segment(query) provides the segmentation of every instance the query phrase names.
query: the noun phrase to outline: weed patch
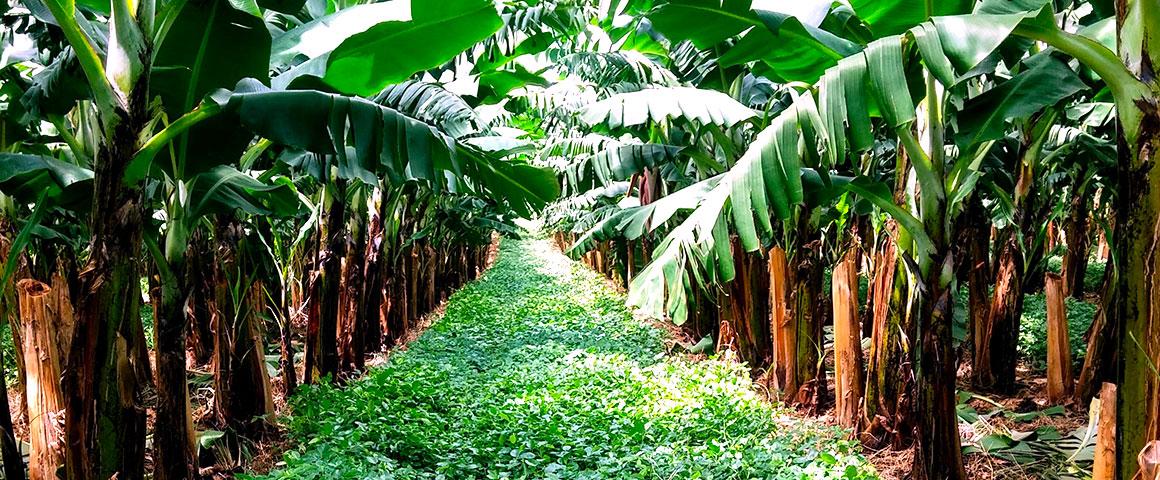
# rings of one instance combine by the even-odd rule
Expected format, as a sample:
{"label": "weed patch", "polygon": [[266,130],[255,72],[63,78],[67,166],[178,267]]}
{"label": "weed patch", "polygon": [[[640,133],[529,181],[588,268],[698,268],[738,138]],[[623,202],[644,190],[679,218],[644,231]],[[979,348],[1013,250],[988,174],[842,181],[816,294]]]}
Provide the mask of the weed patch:
{"label": "weed patch", "polygon": [[301,445],[287,454],[284,467],[261,479],[728,479],[877,478],[854,442],[844,440],[842,432],[809,420],[798,419],[759,398],[742,366],[714,359],[694,363],[664,354],[663,332],[632,318],[620,298],[594,273],[550,250],[546,241],[522,242],[506,241],[497,264],[480,280],[454,294],[443,317],[405,351],[396,352],[386,365],[340,390],[329,386],[306,387],[292,400],[295,416],[289,420],[289,431]]}

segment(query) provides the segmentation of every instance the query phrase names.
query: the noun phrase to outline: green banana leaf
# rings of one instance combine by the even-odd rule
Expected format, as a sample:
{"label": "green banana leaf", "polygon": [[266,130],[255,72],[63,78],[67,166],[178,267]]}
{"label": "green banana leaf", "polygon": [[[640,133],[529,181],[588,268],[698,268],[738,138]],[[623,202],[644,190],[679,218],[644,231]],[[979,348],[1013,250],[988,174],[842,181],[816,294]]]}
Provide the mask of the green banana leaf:
{"label": "green banana leaf", "polygon": [[581,114],[582,121],[591,126],[603,125],[611,129],[639,126],[649,121],[659,123],[678,118],[703,125],[713,124],[728,128],[757,117],[757,113],[725,94],[717,91],[683,87],[652,88],[634,92],[617,94],[586,107]]}
{"label": "green banana leaf", "polygon": [[515,212],[526,215],[538,210],[559,195],[559,187],[552,169],[533,166],[522,162],[498,159],[458,142],[435,127],[401,112],[365,99],[309,90],[295,91],[272,90],[251,79],[241,81],[234,91],[220,90],[207,99],[227,113],[237,115],[243,125],[255,133],[276,143],[332,157],[341,176],[375,184],[382,178],[396,186],[410,180],[425,180],[437,189],[457,193],[486,193],[504,202]]}
{"label": "green banana leaf", "polygon": [[[268,82],[270,37],[261,19],[232,8],[228,0],[214,0],[207,2],[187,2],[180,11],[162,43],[158,45],[150,80],[152,90],[161,97],[163,107],[171,120],[193,109],[204,96],[218,89],[231,87],[244,78],[253,78],[264,83]],[[157,159],[155,166],[179,178],[187,178],[223,164],[235,163],[253,136],[236,127],[237,120],[228,115],[221,115],[198,124],[174,141],[171,149],[167,149]]]}

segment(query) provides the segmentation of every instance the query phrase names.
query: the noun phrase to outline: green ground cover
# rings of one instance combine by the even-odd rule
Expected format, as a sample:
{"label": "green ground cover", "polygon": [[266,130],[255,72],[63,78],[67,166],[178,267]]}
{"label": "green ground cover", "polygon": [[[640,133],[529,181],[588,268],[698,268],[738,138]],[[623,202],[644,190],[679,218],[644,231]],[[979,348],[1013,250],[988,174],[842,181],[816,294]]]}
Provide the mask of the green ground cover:
{"label": "green ground cover", "polygon": [[288,426],[298,448],[288,453],[283,468],[260,479],[735,479],[876,478],[856,444],[842,439],[841,431],[795,417],[759,398],[741,365],[714,359],[697,362],[666,354],[662,331],[632,318],[622,301],[597,275],[551,250],[546,241],[504,241],[498,263],[482,279],[454,294],[442,318],[406,350],[393,354],[388,363],[340,390],[328,387],[305,388],[292,400],[295,414]]}

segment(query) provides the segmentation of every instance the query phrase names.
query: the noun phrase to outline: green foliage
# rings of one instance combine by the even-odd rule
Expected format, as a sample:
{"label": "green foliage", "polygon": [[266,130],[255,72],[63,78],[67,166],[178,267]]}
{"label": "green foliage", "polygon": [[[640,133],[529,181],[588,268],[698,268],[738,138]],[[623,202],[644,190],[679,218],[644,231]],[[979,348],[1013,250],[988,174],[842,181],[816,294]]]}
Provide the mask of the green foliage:
{"label": "green foliage", "polygon": [[[1035,371],[1046,371],[1047,352],[1046,302],[1044,294],[1038,293],[1024,296],[1024,305],[1018,342],[1018,350],[1021,358]],[[1097,305],[1067,297],[1066,306],[1068,320],[1069,340],[1073,361],[1077,367],[1082,364],[1086,351],[1086,340],[1084,336],[1095,317]]]}
{"label": "green foliage", "polygon": [[[305,76],[312,76],[341,91],[362,95],[372,95],[391,84],[405,81],[415,73],[443,65],[447,60],[496,32],[502,24],[492,2],[484,0],[446,0],[437,2],[412,1],[406,11],[393,12],[408,7],[402,2],[393,2],[375,12],[391,20],[367,26],[344,15],[343,21],[352,29],[334,29],[325,21],[309,25],[311,30],[299,32],[287,39],[279,39],[275,45],[276,59],[312,51],[318,54],[280,77],[278,84],[284,86]],[[320,51],[304,44],[309,42],[319,31],[328,47],[339,41],[332,51]],[[350,30],[364,30],[352,35]]]}
{"label": "green foliage", "polygon": [[633,318],[597,274],[550,252],[546,240],[532,243],[504,242],[499,261],[484,278],[453,295],[444,317],[406,350],[394,353],[386,365],[340,390],[327,386],[303,388],[293,402],[295,413],[289,428],[302,446],[286,455],[286,467],[261,479],[377,478],[381,479],[490,478],[600,479],[605,478],[876,478],[875,474],[858,453],[858,444],[844,440],[840,431],[810,421],[792,419],[757,395],[742,365],[714,358],[696,363],[664,355],[663,333]]}
{"label": "green foliage", "polygon": [[[1098,294],[1101,290],[1103,284],[1106,267],[1106,263],[1095,261],[1094,259],[1087,262],[1084,280],[1084,290],[1085,294]],[[1061,273],[1063,257],[1059,256],[1050,256],[1046,262],[1046,270],[1055,273]]]}

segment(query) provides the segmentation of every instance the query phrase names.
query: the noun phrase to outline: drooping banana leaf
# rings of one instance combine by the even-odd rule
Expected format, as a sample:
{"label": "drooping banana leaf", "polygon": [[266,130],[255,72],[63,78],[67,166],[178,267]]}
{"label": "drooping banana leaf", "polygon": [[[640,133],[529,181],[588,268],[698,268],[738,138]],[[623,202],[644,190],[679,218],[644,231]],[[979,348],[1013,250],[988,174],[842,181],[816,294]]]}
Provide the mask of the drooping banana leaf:
{"label": "drooping banana leaf", "polygon": [[[721,64],[726,67],[756,60],[760,60],[769,66],[772,73],[782,82],[797,81],[812,83],[817,80],[826,69],[835,65],[840,59],[858,52],[863,47],[853,42],[816,27],[805,24],[796,17],[773,11],[755,10],[754,14],[759,18],[766,28],[755,28],[744,34],[738,42],[721,57]],[[777,48],[769,47],[777,44]]]}
{"label": "drooping banana leaf", "polygon": [[382,22],[406,22],[411,20],[411,7],[410,0],[392,0],[385,2],[357,5],[342,9],[334,13],[311,21],[283,33],[273,40],[270,61],[273,69],[282,70],[294,64],[296,60],[302,61],[319,57],[330,52],[348,38]]}
{"label": "drooping banana leaf", "polygon": [[582,113],[582,121],[591,126],[602,124],[611,129],[638,126],[650,121],[659,123],[674,119],[679,119],[704,125],[713,124],[728,128],[756,117],[756,113],[725,94],[717,91],[683,87],[670,87],[668,88],[652,88],[629,93],[618,94],[590,105]]}
{"label": "drooping banana leaf", "polygon": [[779,79],[812,82],[839,59],[860,50],[859,45],[849,40],[841,38],[818,27],[833,2],[797,2],[792,5],[764,2],[756,6],[745,0],[674,0],[661,5],[648,15],[657,30],[673,41],[689,40],[700,49],[712,49],[728,38],[738,35],[743,35],[735,46],[721,56],[721,65],[728,66],[759,59],[766,62]]}
{"label": "drooping banana leaf", "polygon": [[444,0],[438,1],[410,0],[410,20],[377,23],[364,31],[347,36],[331,51],[319,54],[278,77],[278,85],[292,86],[304,75],[318,77],[326,84],[341,92],[362,95],[373,95],[388,85],[406,80],[416,73],[439,66],[496,32],[502,24],[494,3],[489,0]]}
{"label": "drooping banana leaf", "polygon": [[[569,250],[569,255],[577,255],[591,250],[597,243],[617,238],[635,240],[667,223],[677,212],[694,210],[722,178],[718,176],[697,183],[660,198],[652,203],[625,208],[619,208],[581,235]],[[602,188],[593,192],[604,192]]]}
{"label": "drooping banana leaf", "polygon": [[679,82],[673,73],[639,52],[633,51],[593,52],[582,51],[568,54],[556,62],[570,73],[586,81],[594,83],[603,88],[622,83],[645,85],[651,84],[655,85],[676,86]]}
{"label": "drooping banana leaf", "polygon": [[31,203],[42,199],[59,206],[70,207],[80,206],[91,200],[93,171],[59,160],[50,156],[6,153],[0,153],[0,191],[24,203]]}
{"label": "drooping banana leaf", "polygon": [[1004,133],[1007,122],[1017,118],[1022,118],[1057,103],[1087,88],[1079,77],[1068,65],[1048,54],[1039,54],[1025,61],[1025,70],[967,102],[958,116],[959,131],[955,141],[960,145],[976,144],[1001,137]]}
{"label": "drooping banana leaf", "polygon": [[472,73],[479,74],[499,69],[513,60],[524,55],[535,55],[548,49],[556,41],[556,36],[553,32],[546,31],[527,36],[519,44],[507,52],[497,46],[486,48],[483,54],[476,58]]}
{"label": "drooping banana leaf", "polygon": [[287,216],[296,214],[304,207],[292,182],[285,176],[269,184],[241,172],[231,166],[222,165],[193,177],[189,191],[192,207],[188,213],[192,219],[211,213],[225,213],[240,210],[252,215],[272,215]]}
{"label": "drooping banana leaf", "polygon": [[236,115],[243,125],[255,133],[276,143],[331,157],[341,174],[373,184],[382,177],[395,186],[410,180],[424,180],[441,190],[470,188],[506,202],[516,213],[529,214],[558,197],[559,188],[552,170],[514,161],[498,159],[458,142],[435,127],[396,110],[365,99],[315,91],[274,91],[253,80],[244,80],[232,91],[219,91],[207,99],[225,112]]}
{"label": "drooping banana leaf", "polygon": [[[982,16],[944,17],[917,27],[905,36],[888,37],[870,43],[867,48],[827,71],[816,85],[821,103],[815,103],[812,93],[799,96],[792,106],[775,117],[767,128],[758,134],[742,157],[703,198],[698,207],[657,246],[653,260],[631,283],[629,301],[655,315],[667,314],[677,323],[684,322],[689,289],[703,284],[728,282],[734,275],[730,236],[735,234],[746,251],[759,249],[772,232],[772,220],[792,218],[793,209],[814,207],[804,204],[806,197],[818,202],[833,195],[804,195],[804,179],[809,179],[810,188],[846,189],[872,202],[896,219],[913,240],[913,246],[905,246],[917,259],[933,251],[933,243],[921,221],[866,179],[836,182],[824,174],[848,154],[848,149],[861,150],[869,147],[873,138],[868,136],[869,116],[881,116],[886,125],[908,133],[917,117],[915,107],[921,99],[911,97],[908,64],[914,57],[905,54],[903,42],[919,44],[917,59],[926,65],[944,70],[938,79],[951,82],[986,58],[1021,22],[1041,22],[1043,10]],[[945,187],[929,165],[915,164],[924,191],[940,191]],[[802,176],[803,167],[812,168],[820,175]],[[967,179],[966,171],[955,178]]]}
{"label": "drooping banana leaf", "polygon": [[[270,36],[261,19],[232,8],[228,0],[213,0],[206,2],[185,2],[156,53],[150,81],[151,89],[161,97],[163,107],[171,120],[191,110],[208,94],[218,89],[231,87],[244,78],[252,78],[263,83],[268,83]],[[159,158],[156,166],[173,175],[184,178],[209,170],[216,166],[236,162],[253,136],[236,127],[237,120],[228,115],[221,115],[196,125],[179,138]]]}
{"label": "drooping banana leaf", "polygon": [[31,85],[19,99],[25,113],[19,122],[26,124],[34,120],[42,119],[48,115],[62,115],[68,113],[78,101],[89,98],[83,73],[72,49],[67,47],[52,63],[33,76]]}
{"label": "drooping banana leaf", "polygon": [[936,16],[958,15],[970,13],[975,3],[975,0],[949,0],[927,1],[903,0],[850,0],[850,4],[859,18],[868,24],[875,36],[882,37],[903,33],[911,28]]}
{"label": "drooping banana leaf", "polygon": [[398,110],[436,126],[453,137],[459,138],[480,132],[480,121],[474,109],[462,98],[434,84],[415,81],[407,81],[386,87],[372,98],[374,102]]}
{"label": "drooping banana leaf", "polygon": [[676,146],[653,144],[629,144],[609,148],[593,155],[584,155],[560,169],[566,180],[568,191],[575,193],[590,190],[599,186],[608,186],[616,182],[625,181],[651,167],[655,167],[678,159],[682,148]]}

